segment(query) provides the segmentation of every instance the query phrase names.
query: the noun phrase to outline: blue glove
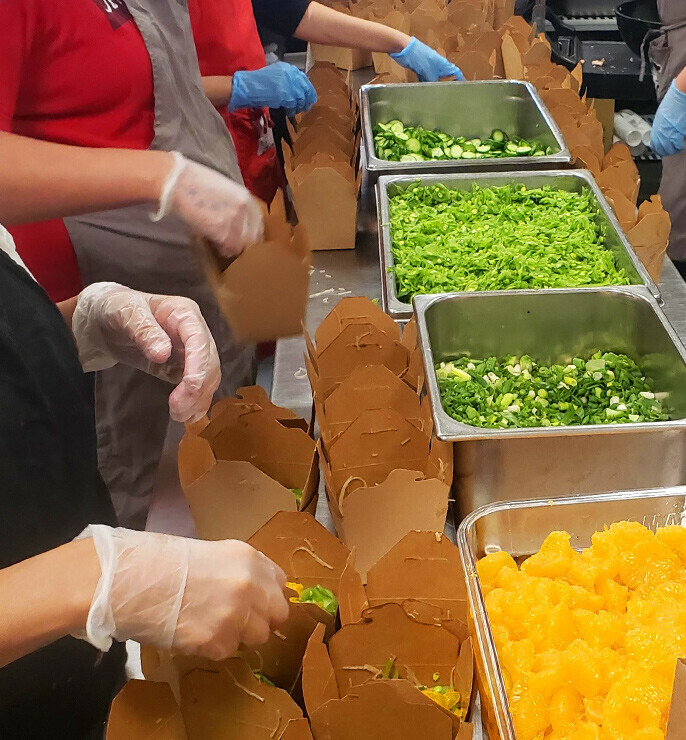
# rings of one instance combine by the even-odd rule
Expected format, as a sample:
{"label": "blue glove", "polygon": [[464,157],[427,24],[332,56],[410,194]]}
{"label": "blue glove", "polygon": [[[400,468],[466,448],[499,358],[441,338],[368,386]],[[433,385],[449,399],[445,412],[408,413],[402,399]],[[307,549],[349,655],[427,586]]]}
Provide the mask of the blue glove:
{"label": "blue glove", "polygon": [[676,86],[675,82],[673,82],[658,109],[653,125],[651,135],[651,147],[658,154],[663,157],[676,154],[684,150],[686,134],[686,93],[680,91]]}
{"label": "blue glove", "polygon": [[437,81],[443,77],[453,77],[460,82],[466,78],[458,67],[450,62],[434,50],[421,42],[413,36],[408,45],[401,52],[389,54],[392,58],[402,66],[415,72],[420,82]]}
{"label": "blue glove", "polygon": [[309,110],[317,99],[316,91],[305,74],[294,66],[283,62],[279,62],[254,71],[240,71],[233,74],[232,92],[229,104],[229,111],[245,108],[284,108],[289,116],[299,112]]}

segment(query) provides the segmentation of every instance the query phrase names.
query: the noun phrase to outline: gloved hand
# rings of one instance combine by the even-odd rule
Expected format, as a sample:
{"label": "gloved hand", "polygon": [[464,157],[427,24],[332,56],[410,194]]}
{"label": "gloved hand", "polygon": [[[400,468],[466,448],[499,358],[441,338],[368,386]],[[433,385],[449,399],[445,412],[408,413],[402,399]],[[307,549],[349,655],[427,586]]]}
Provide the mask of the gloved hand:
{"label": "gloved hand", "polygon": [[400,52],[389,54],[392,58],[402,66],[415,72],[420,82],[437,81],[441,78],[453,76],[457,80],[462,82],[465,78],[460,69],[437,52],[414,37],[412,37],[408,45]]}
{"label": "gloved hand", "polygon": [[671,86],[661,102],[654,120],[651,135],[651,147],[659,155],[664,157],[676,154],[685,149],[686,125],[686,94],[677,88],[676,83],[672,82]]}
{"label": "gloved hand", "polygon": [[121,641],[132,639],[164,650],[222,660],[233,654],[240,644],[255,646],[267,641],[272,630],[288,618],[288,603],[284,593],[286,577],[282,569],[246,543],[234,540],[211,542],[91,524],[79,537],[92,537],[101,568],[101,574],[93,596],[84,633],[75,636],[86,640],[100,650],[108,651],[113,639]]}
{"label": "gloved hand", "polygon": [[188,160],[177,152],[173,152],[175,163],[164,184],[159,203],[159,210],[151,219],[158,221],[173,212],[192,228],[213,242],[224,257],[231,257],[241,253],[245,248],[261,240],[264,228],[263,212],[258,202],[247,189],[209,168]]}
{"label": "gloved hand", "polygon": [[221,372],[216,346],[197,304],[188,298],[148,294],[135,291],[114,283],[94,283],[79,294],[72,320],[72,329],[84,371],[102,370],[121,362],[177,385],[169,397],[170,416],[177,421],[196,421],[206,413],[221,379]]}
{"label": "gloved hand", "polygon": [[240,71],[233,74],[232,92],[229,104],[229,110],[234,111],[241,108],[284,108],[289,116],[310,109],[317,99],[316,91],[306,75],[294,66],[283,62],[279,62],[254,71]]}

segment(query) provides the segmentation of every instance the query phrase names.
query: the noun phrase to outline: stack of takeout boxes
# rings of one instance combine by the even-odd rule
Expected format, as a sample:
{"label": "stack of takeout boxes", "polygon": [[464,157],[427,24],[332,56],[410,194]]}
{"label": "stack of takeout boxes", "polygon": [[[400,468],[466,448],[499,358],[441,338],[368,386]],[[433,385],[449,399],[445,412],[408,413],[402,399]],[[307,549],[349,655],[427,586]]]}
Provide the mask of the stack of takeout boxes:
{"label": "stack of takeout boxes", "polygon": [[306,366],[313,393],[316,416],[321,434],[319,449],[329,508],[338,534],[347,545],[356,550],[356,567],[362,572],[411,529],[443,531],[452,477],[452,448],[435,439],[428,404],[420,399],[423,383],[423,372],[414,323],[408,324],[402,334],[397,324],[366,298],[356,297],[342,299],[316,330],[314,340],[306,335],[307,351]]}
{"label": "stack of takeout boxes", "polygon": [[297,116],[297,126],[290,128],[292,145],[283,147],[285,171],[298,220],[312,250],[335,249],[351,249],[355,247],[358,193],[359,189],[358,166],[359,142],[358,107],[345,78],[332,64],[316,64],[309,72],[310,79],[317,91],[318,102],[307,112]]}

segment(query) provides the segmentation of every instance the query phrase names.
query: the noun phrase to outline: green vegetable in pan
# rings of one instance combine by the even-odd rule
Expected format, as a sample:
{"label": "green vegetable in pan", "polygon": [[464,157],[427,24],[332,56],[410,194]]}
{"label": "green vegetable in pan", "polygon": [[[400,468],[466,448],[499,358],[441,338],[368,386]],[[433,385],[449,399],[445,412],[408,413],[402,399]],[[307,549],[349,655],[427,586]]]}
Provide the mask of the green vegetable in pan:
{"label": "green vegetable in pan", "polygon": [[477,138],[453,137],[441,131],[425,129],[419,126],[407,128],[400,120],[394,120],[387,123],[379,123],[373,128],[375,151],[378,158],[390,161],[404,161],[447,160],[536,156],[544,156],[553,153],[553,149],[521,138],[510,138],[502,131],[497,129],[492,132],[490,138],[483,140]]}
{"label": "green vegetable in pan", "polygon": [[458,291],[550,288],[630,284],[625,271],[617,266],[613,253],[605,248],[605,232],[597,217],[598,212],[591,191],[567,192],[549,186],[531,189],[516,184],[463,191],[439,185],[423,186],[417,183],[389,198],[393,264],[397,297],[409,303],[414,295]]}
{"label": "green vegetable in pan", "polygon": [[669,419],[660,400],[635,362],[625,355],[597,352],[587,360],[576,357],[567,365],[544,365],[536,363],[530,356],[478,359],[464,357],[438,364],[436,372],[444,410],[453,418],[468,425],[486,428],[509,428],[665,421]]}

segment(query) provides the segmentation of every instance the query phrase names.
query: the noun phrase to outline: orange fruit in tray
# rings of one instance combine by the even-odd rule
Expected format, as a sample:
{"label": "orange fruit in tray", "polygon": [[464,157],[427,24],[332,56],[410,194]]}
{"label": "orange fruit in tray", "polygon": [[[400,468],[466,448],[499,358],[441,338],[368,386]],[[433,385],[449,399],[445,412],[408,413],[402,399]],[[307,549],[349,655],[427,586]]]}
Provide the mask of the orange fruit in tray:
{"label": "orange fruit in tray", "polygon": [[479,576],[509,699],[518,740],[664,740],[677,657],[686,657],[686,528],[671,525],[653,532],[636,522],[619,522],[593,535],[590,547],[578,553],[572,547],[567,532],[552,532],[538,551],[519,566],[507,553],[499,552],[487,556],[478,563]]}

